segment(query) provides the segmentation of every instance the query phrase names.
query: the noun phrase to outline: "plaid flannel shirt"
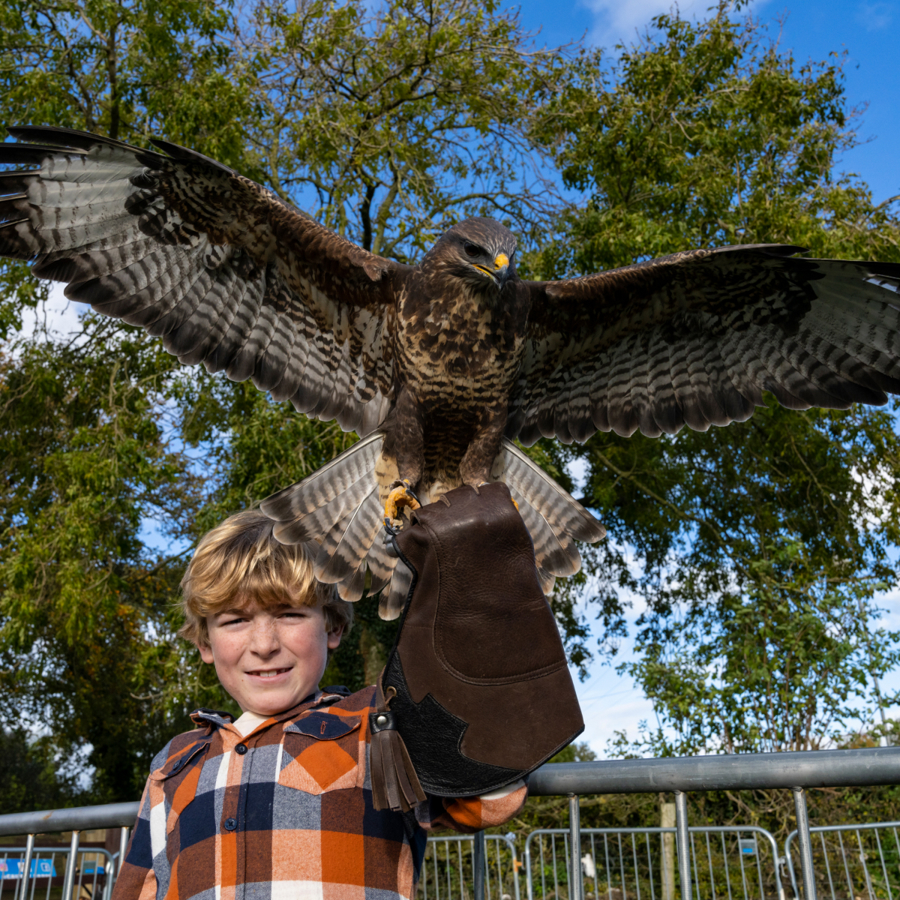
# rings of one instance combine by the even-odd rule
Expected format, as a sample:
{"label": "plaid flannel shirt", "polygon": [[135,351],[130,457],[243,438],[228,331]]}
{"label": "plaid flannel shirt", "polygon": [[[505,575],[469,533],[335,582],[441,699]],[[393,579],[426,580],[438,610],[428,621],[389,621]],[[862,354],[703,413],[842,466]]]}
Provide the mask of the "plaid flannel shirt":
{"label": "plaid flannel shirt", "polygon": [[175,737],[155,758],[142,800],[139,815],[112,900],[282,900],[391,900],[412,897],[424,855],[427,829],[446,828],[470,833],[508,820],[519,812],[527,795],[524,785],[502,796],[456,799],[429,798],[408,814],[374,810],[369,772],[368,715],[373,710],[374,686],[352,695],[324,692],[265,722],[243,738],[228,715],[202,709],[191,715],[198,729]]}

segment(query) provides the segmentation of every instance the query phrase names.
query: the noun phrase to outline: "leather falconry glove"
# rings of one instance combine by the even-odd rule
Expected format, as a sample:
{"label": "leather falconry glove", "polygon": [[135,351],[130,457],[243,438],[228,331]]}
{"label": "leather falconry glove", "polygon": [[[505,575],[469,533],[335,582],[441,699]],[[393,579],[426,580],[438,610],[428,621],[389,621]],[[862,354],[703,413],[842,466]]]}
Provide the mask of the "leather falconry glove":
{"label": "leather falconry glove", "polygon": [[395,645],[377,685],[378,708],[370,716],[373,796],[376,807],[405,811],[428,794],[448,797],[481,795],[519,780],[580,735],[584,725],[557,625],[539,584],[531,539],[504,483],[491,483],[480,488],[462,487],[449,492],[440,501],[413,511],[411,524],[393,538],[401,565],[408,567],[411,585]]}

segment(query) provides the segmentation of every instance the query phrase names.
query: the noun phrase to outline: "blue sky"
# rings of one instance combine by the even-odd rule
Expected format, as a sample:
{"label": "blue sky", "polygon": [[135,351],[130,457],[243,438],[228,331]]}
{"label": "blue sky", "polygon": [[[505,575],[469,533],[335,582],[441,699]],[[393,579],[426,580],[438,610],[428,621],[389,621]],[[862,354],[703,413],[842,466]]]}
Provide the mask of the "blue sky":
{"label": "blue sky", "polygon": [[[897,72],[897,28],[900,24],[900,2],[814,0],[757,0],[744,10],[768,25],[770,38],[777,39],[781,48],[792,50],[798,62],[826,60],[831,52],[848,52],[845,68],[847,94],[851,107],[868,106],[858,125],[859,136],[865,143],[846,155],[842,169],[859,173],[869,184],[878,203],[900,192],[897,151],[900,128],[897,111],[900,106],[900,77]],[[669,0],[524,0],[521,5],[521,21],[530,32],[540,31],[539,43],[555,46],[584,38],[591,45],[610,48],[618,41],[631,41],[653,16],[671,10]],[[685,16],[703,16],[711,0],[686,0],[678,5]]]}

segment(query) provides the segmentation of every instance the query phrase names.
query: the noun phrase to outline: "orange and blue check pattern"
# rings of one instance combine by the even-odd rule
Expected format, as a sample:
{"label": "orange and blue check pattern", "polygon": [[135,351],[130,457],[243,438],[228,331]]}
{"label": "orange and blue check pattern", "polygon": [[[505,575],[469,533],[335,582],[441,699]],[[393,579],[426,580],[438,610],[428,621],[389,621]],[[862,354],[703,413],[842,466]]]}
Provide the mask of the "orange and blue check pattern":
{"label": "orange and blue check pattern", "polygon": [[202,709],[191,716],[199,729],[175,737],[154,761],[126,858],[112,900],[349,900],[392,900],[412,897],[424,855],[427,829],[445,828],[468,832],[504,823],[518,813],[526,799],[524,785],[502,796],[454,799],[429,798],[408,814],[373,809],[368,762],[368,715],[373,710],[374,687],[351,695],[326,691],[261,724],[249,736],[241,737],[228,715]]}

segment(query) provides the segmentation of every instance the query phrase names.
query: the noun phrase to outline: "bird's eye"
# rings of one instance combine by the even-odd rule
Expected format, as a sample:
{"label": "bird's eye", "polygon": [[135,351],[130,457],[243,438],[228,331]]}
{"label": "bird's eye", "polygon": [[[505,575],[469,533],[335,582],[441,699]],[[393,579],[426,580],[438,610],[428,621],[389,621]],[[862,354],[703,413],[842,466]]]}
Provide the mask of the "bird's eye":
{"label": "bird's eye", "polygon": [[464,248],[465,252],[469,257],[473,258],[480,255],[482,253],[481,248],[474,244],[470,242],[464,242]]}

